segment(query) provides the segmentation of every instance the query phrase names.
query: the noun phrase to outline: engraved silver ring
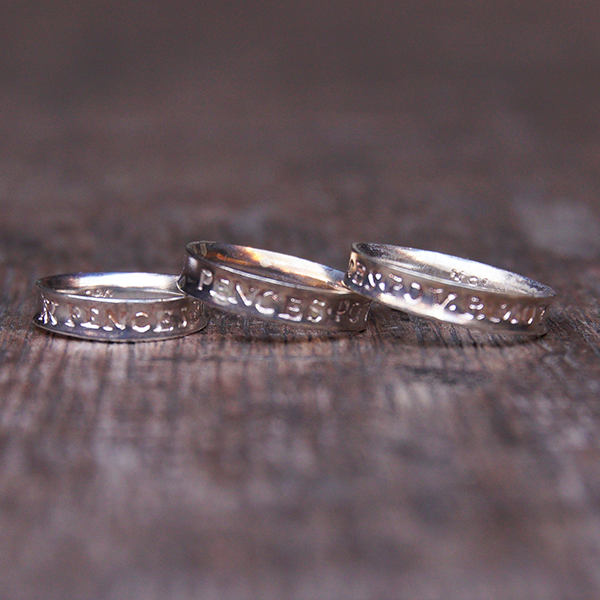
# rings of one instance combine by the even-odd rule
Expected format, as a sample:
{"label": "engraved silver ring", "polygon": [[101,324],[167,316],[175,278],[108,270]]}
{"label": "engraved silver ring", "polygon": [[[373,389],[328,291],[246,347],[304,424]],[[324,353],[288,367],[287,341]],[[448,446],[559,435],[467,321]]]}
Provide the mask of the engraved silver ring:
{"label": "engraved silver ring", "polygon": [[33,320],[35,325],[52,332],[84,339],[111,342],[153,341],[179,337],[199,331],[207,324],[202,304],[197,300],[183,294],[177,286],[177,276],[151,273],[78,273],[51,276],[36,281],[39,294],[37,312]]}
{"label": "engraved silver ring", "polygon": [[355,242],[352,247],[348,270],[344,278],[345,285],[351,290],[389,307],[432,319],[501,334],[544,335],[547,330],[547,312],[555,294],[551,288],[527,277],[474,261],[435,252],[397,246]]}
{"label": "engraved silver ring", "polygon": [[330,330],[360,331],[365,329],[371,301],[348,290],[342,285],[343,273],[326,266],[284,254],[242,246],[213,242],[201,241],[188,244],[185,263],[179,282],[181,290],[200,299],[207,304],[230,312],[293,325]]}

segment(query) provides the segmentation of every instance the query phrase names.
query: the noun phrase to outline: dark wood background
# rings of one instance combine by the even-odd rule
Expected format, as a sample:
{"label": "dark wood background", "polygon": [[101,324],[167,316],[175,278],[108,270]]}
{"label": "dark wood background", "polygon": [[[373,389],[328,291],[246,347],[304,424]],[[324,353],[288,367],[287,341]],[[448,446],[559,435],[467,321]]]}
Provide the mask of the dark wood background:
{"label": "dark wood background", "polygon": [[[1,599],[66,599],[515,600],[597,600],[600,590],[600,3],[549,1],[289,2],[80,1],[44,2],[7,0],[0,9],[0,595]],[[34,279],[57,272],[119,270],[179,271],[186,241],[214,239],[285,251],[344,269],[351,241],[398,243],[470,257],[532,276],[559,291],[547,337],[519,344],[375,308],[367,332],[353,336],[300,331],[212,312],[209,327],[195,336],[159,343],[114,345],[71,340],[33,329]]]}

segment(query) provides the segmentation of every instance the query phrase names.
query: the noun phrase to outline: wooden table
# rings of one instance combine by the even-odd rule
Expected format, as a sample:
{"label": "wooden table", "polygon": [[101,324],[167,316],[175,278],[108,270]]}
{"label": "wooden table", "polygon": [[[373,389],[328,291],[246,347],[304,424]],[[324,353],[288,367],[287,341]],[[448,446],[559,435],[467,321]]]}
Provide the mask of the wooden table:
{"label": "wooden table", "polygon": [[[0,13],[0,595],[8,599],[64,599],[515,600],[589,600],[600,598],[600,71],[598,3],[536,2],[458,3],[295,3],[95,3],[6,3]],[[169,342],[118,345],[76,341],[33,328],[34,279],[57,272],[139,270],[177,273],[182,264],[186,241],[212,239],[283,251],[344,269],[352,240],[396,243],[466,256],[531,276],[559,292],[546,338],[512,342],[374,307],[366,333],[336,335],[276,326],[212,311],[204,332]]]}

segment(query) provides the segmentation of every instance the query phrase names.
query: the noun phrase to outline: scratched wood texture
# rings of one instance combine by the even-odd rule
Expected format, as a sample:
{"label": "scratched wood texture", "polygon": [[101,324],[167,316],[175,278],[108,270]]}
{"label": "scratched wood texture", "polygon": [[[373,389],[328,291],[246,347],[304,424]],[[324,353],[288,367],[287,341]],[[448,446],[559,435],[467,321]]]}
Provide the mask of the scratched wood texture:
{"label": "scratched wood texture", "polygon": [[[0,13],[0,599],[221,599],[596,600],[600,595],[600,12],[597,2],[493,2],[343,3],[91,2],[6,2]],[[433,323],[381,308],[373,309],[367,331],[359,335],[312,333],[211,312],[209,326],[197,335],[166,342],[118,345],[69,340],[33,328],[34,279],[57,272],[118,270],[179,271],[186,241],[211,238],[287,252],[344,268],[351,241],[398,243],[470,257],[532,276],[558,290],[548,336],[540,340],[515,342]]]}

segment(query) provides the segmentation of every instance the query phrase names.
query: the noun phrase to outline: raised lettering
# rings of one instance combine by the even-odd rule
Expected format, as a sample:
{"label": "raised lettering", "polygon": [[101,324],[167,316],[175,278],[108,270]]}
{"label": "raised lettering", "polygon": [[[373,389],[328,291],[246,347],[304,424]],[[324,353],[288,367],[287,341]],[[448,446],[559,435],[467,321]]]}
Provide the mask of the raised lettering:
{"label": "raised lettering", "polygon": [[194,308],[189,309],[188,306],[183,306],[180,310],[180,314],[178,322],[179,327],[184,328],[188,325],[188,320],[192,322],[198,319],[195,318],[196,314]]}
{"label": "raised lettering", "polygon": [[388,273],[388,277],[392,282],[392,283],[388,291],[395,293],[402,291],[404,287],[403,282],[403,278],[392,273]]}
{"label": "raised lettering", "polygon": [[259,313],[263,315],[270,316],[274,314],[276,310],[275,306],[278,300],[278,297],[276,293],[269,290],[267,290],[260,293],[255,303],[255,308]]}
{"label": "raised lettering", "polygon": [[234,283],[230,280],[226,278],[218,278],[210,291],[210,295],[214,298],[217,303],[225,303],[238,304],[238,303],[234,295]]}
{"label": "raised lettering", "polygon": [[523,308],[522,313],[522,318],[523,322],[527,325],[532,325],[535,321],[537,310],[535,305],[530,305]]}
{"label": "raised lettering", "polygon": [[80,290],[80,294],[95,298],[109,298],[113,297],[113,288],[103,287],[99,287],[87,288]]}
{"label": "raised lettering", "polygon": [[99,309],[93,307],[90,308],[88,313],[87,320],[80,323],[80,326],[87,329],[94,329],[92,330],[100,329],[102,324]]}
{"label": "raised lettering", "polygon": [[444,299],[441,298],[441,295],[445,290],[438,288],[437,292],[440,292],[435,297],[436,304],[441,308],[447,310],[454,313],[457,309],[456,301],[458,296],[452,292],[448,293]]}
{"label": "raised lettering", "polygon": [[55,316],[56,309],[58,308],[59,304],[55,302],[51,301],[46,298],[42,298],[42,303],[41,320],[43,324],[57,325],[58,322]]}
{"label": "raised lettering", "polygon": [[537,308],[537,322],[540,323],[542,322],[545,316],[548,309],[548,306],[541,306]]}
{"label": "raised lettering", "polygon": [[462,281],[464,277],[464,274],[461,270],[460,272],[456,269],[452,269],[450,276],[450,279],[456,282],[462,282]]}
{"label": "raised lettering", "polygon": [[350,306],[350,302],[347,298],[339,301],[339,302],[333,314],[334,321],[338,323],[341,321],[342,316],[348,312]]}
{"label": "raised lettering", "polygon": [[102,328],[107,331],[110,331],[116,328],[122,331],[126,329],[126,323],[124,322],[126,319],[125,315],[123,315],[123,311],[118,309],[118,307],[114,306],[110,306],[105,309],[104,316],[104,324]]}
{"label": "raised lettering", "polygon": [[181,310],[182,316],[180,322],[180,327],[187,327],[188,320],[184,318],[183,314],[187,315],[189,312],[189,320],[191,323],[195,323],[199,321],[201,317],[202,313],[202,306],[200,302],[194,301],[189,307],[185,307]]}
{"label": "raised lettering", "polygon": [[289,320],[295,322],[300,322],[302,319],[302,314],[301,310],[302,304],[302,300],[292,297],[287,297],[284,306],[283,311],[277,315],[282,319]]}
{"label": "raised lettering", "polygon": [[512,308],[509,322],[513,325],[517,325],[520,321],[522,313],[522,306],[519,304],[515,304]]}
{"label": "raised lettering", "polygon": [[69,303],[67,306],[67,314],[70,316],[65,320],[64,324],[69,327],[74,327],[81,324],[82,316],[82,312],[79,306]]}
{"label": "raised lettering", "polygon": [[239,298],[243,304],[247,307],[251,306],[255,303],[255,299],[258,293],[258,289],[251,286],[249,286],[247,290],[244,290],[241,283],[235,283],[235,290]]}
{"label": "raised lettering", "polygon": [[409,288],[404,292],[404,296],[407,301],[418,302],[423,296],[423,290],[420,284],[416,282],[412,282]]}
{"label": "raised lettering", "polygon": [[153,329],[153,331],[158,332],[167,332],[172,331],[176,328],[177,320],[175,316],[172,311],[168,310],[164,310],[157,319],[157,323]]}
{"label": "raised lettering", "polygon": [[198,285],[198,289],[201,290],[205,287],[210,285],[213,281],[214,277],[213,272],[206,268],[203,268],[200,273]]}
{"label": "raised lettering", "polygon": [[314,298],[307,311],[306,319],[313,323],[320,323],[325,319],[327,314],[325,302]]}
{"label": "raised lettering", "polygon": [[431,297],[433,304],[438,305],[442,303],[441,295],[443,294],[445,290],[444,288],[436,287],[429,287],[428,289],[428,293]]}
{"label": "raised lettering", "polygon": [[475,296],[471,296],[469,301],[468,308],[474,319],[481,321],[485,319],[485,313],[483,312],[484,308],[484,304],[479,297]]}
{"label": "raised lettering", "polygon": [[132,329],[137,332],[143,333],[147,331],[151,328],[150,316],[147,312],[139,311],[135,313],[132,319]]}
{"label": "raised lettering", "polygon": [[362,315],[362,310],[364,303],[357,301],[352,303],[348,311],[348,318],[351,323],[357,323],[360,319]]}
{"label": "raised lettering", "polygon": [[458,283],[467,284],[473,286],[485,286],[488,280],[485,278],[480,278],[476,276],[467,274],[463,271],[459,271],[453,268],[450,274],[450,279]]}
{"label": "raised lettering", "polygon": [[355,263],[351,260],[348,272],[348,276],[353,284],[363,287],[364,282],[367,274],[367,270],[366,266],[356,259]]}
{"label": "raised lettering", "polygon": [[501,304],[493,306],[489,309],[488,315],[488,319],[490,322],[498,324],[502,321],[505,314],[506,314],[506,310],[508,305],[505,303],[501,303]]}
{"label": "raised lettering", "polygon": [[380,272],[374,271],[370,271],[367,276],[367,280],[364,286],[366,290],[370,289],[374,289],[372,290],[379,289],[385,292],[385,282],[381,280],[383,280],[383,276]]}

